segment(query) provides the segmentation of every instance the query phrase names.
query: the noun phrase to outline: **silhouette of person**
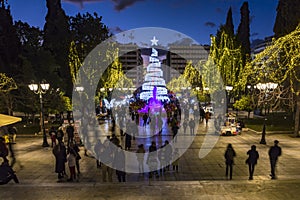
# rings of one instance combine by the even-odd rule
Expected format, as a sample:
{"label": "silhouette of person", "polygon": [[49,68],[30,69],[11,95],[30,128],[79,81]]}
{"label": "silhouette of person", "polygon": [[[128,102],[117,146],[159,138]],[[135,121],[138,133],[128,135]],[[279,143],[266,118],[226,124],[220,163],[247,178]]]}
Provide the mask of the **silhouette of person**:
{"label": "silhouette of person", "polygon": [[281,154],[281,147],[278,146],[279,141],[277,140],[274,141],[274,146],[270,147],[269,152],[268,151],[270,161],[271,169],[271,175],[270,173],[271,179],[276,179],[275,172],[276,165],[278,158]]}
{"label": "silhouette of person", "polygon": [[227,148],[224,155],[225,159],[226,169],[226,176],[228,179],[228,171],[230,171],[229,177],[231,181],[232,178],[233,166],[234,162],[234,158],[236,155],[236,154],[232,146],[232,144],[228,144]]}
{"label": "silhouette of person", "polygon": [[248,163],[249,169],[249,180],[253,180],[253,177],[255,166],[257,163],[258,157],[259,159],[259,154],[257,150],[256,152],[256,146],[254,145],[252,145],[250,150],[247,152],[248,158],[246,161],[247,165]]}
{"label": "silhouette of person", "polygon": [[194,135],[195,121],[193,118],[189,121],[190,135],[193,136]]}

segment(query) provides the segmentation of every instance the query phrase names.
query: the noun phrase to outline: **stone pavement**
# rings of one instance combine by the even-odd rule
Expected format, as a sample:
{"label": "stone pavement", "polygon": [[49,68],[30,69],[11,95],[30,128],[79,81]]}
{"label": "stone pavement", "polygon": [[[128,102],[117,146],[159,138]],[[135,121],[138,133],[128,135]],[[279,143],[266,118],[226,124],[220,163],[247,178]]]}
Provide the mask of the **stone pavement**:
{"label": "stone pavement", "polygon": [[[205,136],[205,132],[214,125],[212,119],[208,125],[200,124],[194,141],[190,147],[181,157],[179,161],[179,172],[168,171],[163,175],[158,178],[148,179],[147,175],[141,176],[137,174],[127,174],[127,183],[118,183],[115,174],[113,176],[113,183],[102,183],[100,170],[96,168],[96,162],[89,152],[89,156],[84,156],[83,146],[80,153],[82,157],[80,161],[81,169],[81,174],[78,182],[67,182],[57,183],[57,176],[54,172],[54,157],[52,154],[52,148],[41,148],[42,136],[20,137],[17,138],[17,142],[14,146],[18,162],[14,166],[21,184],[16,184],[13,182],[0,186],[0,199],[287,199],[300,199],[300,156],[299,152],[300,138],[295,138],[291,135],[287,134],[267,134],[266,139],[267,145],[259,144],[260,138],[259,134],[249,131],[237,136],[220,137],[214,148],[206,157],[199,159],[198,155]],[[269,174],[270,170],[269,162],[267,153],[269,148],[275,139],[280,141],[279,145],[282,147],[283,153],[279,160],[277,167],[278,180],[270,180]],[[233,176],[233,180],[226,180],[225,176],[225,166],[223,154],[228,143],[231,143],[237,154],[235,161]],[[248,168],[245,162],[247,157],[246,153],[252,144],[255,144],[260,155],[255,171],[253,181],[248,181]],[[171,137],[166,130],[163,134],[161,141]],[[109,130],[110,122],[104,122],[101,126]],[[134,140],[133,145],[133,151],[135,150],[138,142]]]}

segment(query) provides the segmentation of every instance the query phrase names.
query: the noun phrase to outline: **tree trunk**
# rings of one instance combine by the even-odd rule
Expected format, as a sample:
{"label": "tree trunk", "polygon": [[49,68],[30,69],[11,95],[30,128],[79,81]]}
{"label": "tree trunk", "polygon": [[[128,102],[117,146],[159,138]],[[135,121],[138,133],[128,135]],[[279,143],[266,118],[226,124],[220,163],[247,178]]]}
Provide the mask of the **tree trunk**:
{"label": "tree trunk", "polygon": [[294,135],[297,137],[299,137],[299,130],[300,114],[300,94],[298,94],[296,98],[296,109],[295,120]]}

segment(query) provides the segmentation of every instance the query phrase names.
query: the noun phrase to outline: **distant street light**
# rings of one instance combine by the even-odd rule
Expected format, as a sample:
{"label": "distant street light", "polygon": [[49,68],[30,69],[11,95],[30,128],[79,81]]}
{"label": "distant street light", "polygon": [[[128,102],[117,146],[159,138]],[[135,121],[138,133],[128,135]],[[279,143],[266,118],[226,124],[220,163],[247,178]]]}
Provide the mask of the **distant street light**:
{"label": "distant street light", "polygon": [[40,112],[41,120],[40,127],[41,125],[41,130],[43,133],[43,142],[42,146],[45,147],[49,147],[49,145],[47,141],[47,137],[45,129],[44,119],[43,104],[43,97],[42,95],[46,93],[50,86],[48,83],[42,83],[36,84],[33,83],[28,85],[29,89],[34,92],[34,93],[39,95],[40,103]]}
{"label": "distant street light", "polygon": [[227,96],[227,102],[226,109],[226,113],[228,113],[228,107],[230,98],[229,94],[231,90],[232,91],[233,90],[233,86],[225,86],[225,90],[228,92],[226,92]]}

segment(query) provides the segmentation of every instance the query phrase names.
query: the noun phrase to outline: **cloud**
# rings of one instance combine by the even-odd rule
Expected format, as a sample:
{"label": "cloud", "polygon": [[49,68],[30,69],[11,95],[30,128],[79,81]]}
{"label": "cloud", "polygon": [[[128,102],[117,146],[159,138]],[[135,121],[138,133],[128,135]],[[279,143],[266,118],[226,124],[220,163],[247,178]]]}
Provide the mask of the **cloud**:
{"label": "cloud", "polygon": [[110,1],[114,2],[115,6],[114,5],[115,10],[120,11],[126,9],[126,8],[131,6],[137,2],[140,1],[145,1],[143,0],[112,0]]}
{"label": "cloud", "polygon": [[211,28],[213,28],[217,25],[215,23],[211,22],[209,22],[209,21],[204,24],[204,25]]}
{"label": "cloud", "polygon": [[[146,1],[144,0],[110,0],[114,5],[114,9],[118,11],[124,10],[125,9],[133,5],[137,2],[142,1]],[[97,2],[102,2],[106,0],[62,0],[65,2],[69,2],[77,4],[79,4],[82,8],[84,3]]]}

